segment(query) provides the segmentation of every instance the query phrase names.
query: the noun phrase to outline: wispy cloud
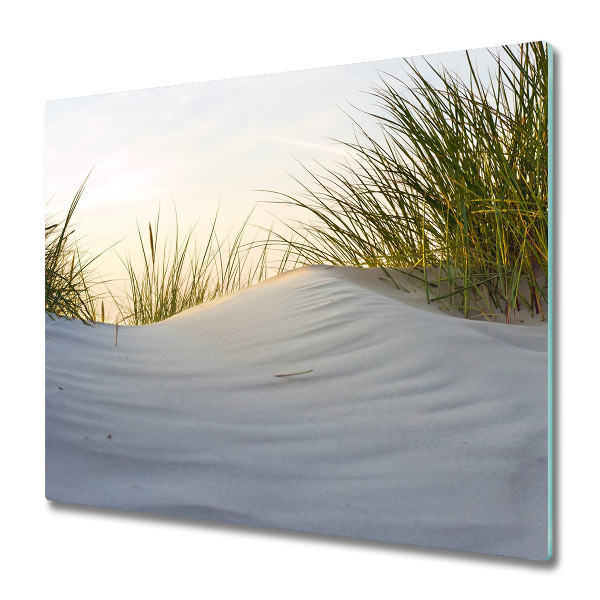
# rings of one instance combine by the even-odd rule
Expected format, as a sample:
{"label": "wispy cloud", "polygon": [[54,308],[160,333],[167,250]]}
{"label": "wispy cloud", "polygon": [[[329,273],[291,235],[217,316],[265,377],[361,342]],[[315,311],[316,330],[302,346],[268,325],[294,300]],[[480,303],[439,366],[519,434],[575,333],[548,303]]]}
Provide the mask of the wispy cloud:
{"label": "wispy cloud", "polygon": [[338,145],[337,147],[332,141],[330,144],[320,144],[294,139],[268,135],[258,135],[257,138],[274,141],[286,144],[299,146],[317,149],[326,152],[346,156],[348,152]]}

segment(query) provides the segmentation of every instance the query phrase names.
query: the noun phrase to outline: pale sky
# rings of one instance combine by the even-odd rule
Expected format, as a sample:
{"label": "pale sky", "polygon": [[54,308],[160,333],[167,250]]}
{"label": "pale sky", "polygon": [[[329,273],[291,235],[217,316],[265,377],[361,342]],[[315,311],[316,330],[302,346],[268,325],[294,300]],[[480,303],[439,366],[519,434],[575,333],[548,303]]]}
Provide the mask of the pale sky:
{"label": "pale sky", "polygon": [[[239,226],[252,208],[257,206],[250,223],[269,227],[273,219],[268,210],[285,219],[302,216],[296,209],[256,202],[272,200],[274,196],[255,190],[266,189],[287,193],[300,191],[290,174],[305,182],[307,178],[297,160],[314,169],[316,160],[329,167],[344,159],[345,151],[327,138],[353,141],[353,124],[345,111],[372,132],[373,120],[350,105],[369,111],[375,99],[364,93],[380,80],[378,70],[402,78],[404,65],[402,58],[357,64],[51,101],[46,106],[45,155],[45,196],[47,213],[57,213],[62,217],[86,174],[95,166],[73,218],[91,251],[97,253],[122,239],[115,249],[122,255],[130,251],[134,257],[138,249],[136,216],[144,233],[148,222],[155,218],[160,202],[163,233],[173,221],[172,197],[177,207],[181,231],[200,219],[195,232],[199,245],[220,203],[219,228],[221,235]],[[466,78],[468,73],[464,51],[426,56],[432,64],[440,63]],[[124,270],[113,250],[104,255],[99,273],[106,278],[124,277]],[[483,72],[491,63],[487,49],[469,52]],[[414,58],[417,67],[424,69],[423,58]]]}

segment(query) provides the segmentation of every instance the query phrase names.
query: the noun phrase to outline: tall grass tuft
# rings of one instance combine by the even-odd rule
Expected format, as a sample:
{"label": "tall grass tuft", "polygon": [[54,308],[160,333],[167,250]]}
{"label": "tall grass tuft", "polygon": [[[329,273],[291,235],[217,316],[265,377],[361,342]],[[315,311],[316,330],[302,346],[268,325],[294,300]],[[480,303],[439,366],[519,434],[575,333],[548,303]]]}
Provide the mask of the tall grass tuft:
{"label": "tall grass tuft", "polygon": [[81,250],[71,221],[75,210],[84,190],[89,173],[71,203],[66,217],[63,221],[55,222],[51,216],[46,219],[45,230],[45,310],[53,319],[55,315],[79,319],[88,325],[96,320],[96,305],[100,296],[95,290],[98,283],[94,278],[94,272],[92,264],[99,256],[92,256]]}
{"label": "tall grass tuft", "polygon": [[[174,240],[170,241],[168,232],[162,241],[160,208],[154,223],[148,222],[148,235],[145,241],[138,223],[138,235],[142,252],[141,268],[136,269],[130,255],[121,258],[129,276],[123,300],[112,295],[119,312],[119,322],[134,325],[157,323],[189,308],[264,280],[268,274],[267,254],[270,241],[258,243],[255,238],[249,242],[244,241],[251,212],[233,237],[228,236],[227,246],[218,239],[216,232],[218,210],[212,223],[209,235],[201,247],[196,246],[193,237],[195,224],[180,238],[176,209]],[[282,270],[290,255],[285,253],[277,268]]]}
{"label": "tall grass tuft", "polygon": [[505,315],[508,322],[510,312],[525,306],[531,314],[543,312],[542,304],[547,302],[548,250],[548,48],[539,42],[504,48],[494,56],[496,66],[485,76],[480,75],[467,51],[469,75],[466,81],[444,68],[428,63],[429,77],[407,62],[408,86],[392,76],[371,89],[377,108],[367,114],[375,119],[381,128],[382,138],[377,140],[356,123],[355,142],[344,144],[351,152],[346,164],[318,175],[306,169],[310,181],[299,195],[279,195],[282,202],[302,207],[311,213],[311,221],[291,227],[297,241],[278,235],[276,241],[287,243],[304,262],[404,269],[421,280],[430,300],[460,309],[467,316],[474,307],[484,315]]}

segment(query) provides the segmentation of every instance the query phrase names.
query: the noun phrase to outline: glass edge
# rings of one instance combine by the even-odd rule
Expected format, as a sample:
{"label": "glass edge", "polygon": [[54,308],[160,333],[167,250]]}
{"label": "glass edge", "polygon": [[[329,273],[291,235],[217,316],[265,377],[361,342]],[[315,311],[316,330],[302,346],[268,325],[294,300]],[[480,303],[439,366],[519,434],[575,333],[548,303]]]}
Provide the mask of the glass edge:
{"label": "glass edge", "polygon": [[548,53],[548,214],[548,249],[549,253],[548,270],[549,303],[548,310],[549,316],[548,339],[548,553],[547,560],[553,556],[553,537],[554,533],[553,522],[553,502],[554,488],[553,465],[554,461],[553,452],[553,343],[554,316],[553,307],[554,302],[553,275],[553,158],[553,47],[546,42]]}

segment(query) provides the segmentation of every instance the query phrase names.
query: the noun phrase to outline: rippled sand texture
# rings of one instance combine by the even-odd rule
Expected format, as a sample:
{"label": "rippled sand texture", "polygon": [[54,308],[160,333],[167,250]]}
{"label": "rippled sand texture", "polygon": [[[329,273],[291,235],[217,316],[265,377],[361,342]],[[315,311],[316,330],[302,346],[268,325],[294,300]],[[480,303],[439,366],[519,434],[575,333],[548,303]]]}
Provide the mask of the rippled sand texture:
{"label": "rippled sand texture", "polygon": [[[87,327],[78,322],[46,320],[46,496],[50,500],[305,531],[539,559],[548,555],[548,490],[547,331],[546,327],[479,322],[453,317],[425,303],[421,292],[405,293],[380,279],[381,271],[315,266],[295,270],[223,299],[187,311],[159,324],[139,327],[119,327],[117,348],[114,325]],[[313,370],[290,378],[273,375]]]}

